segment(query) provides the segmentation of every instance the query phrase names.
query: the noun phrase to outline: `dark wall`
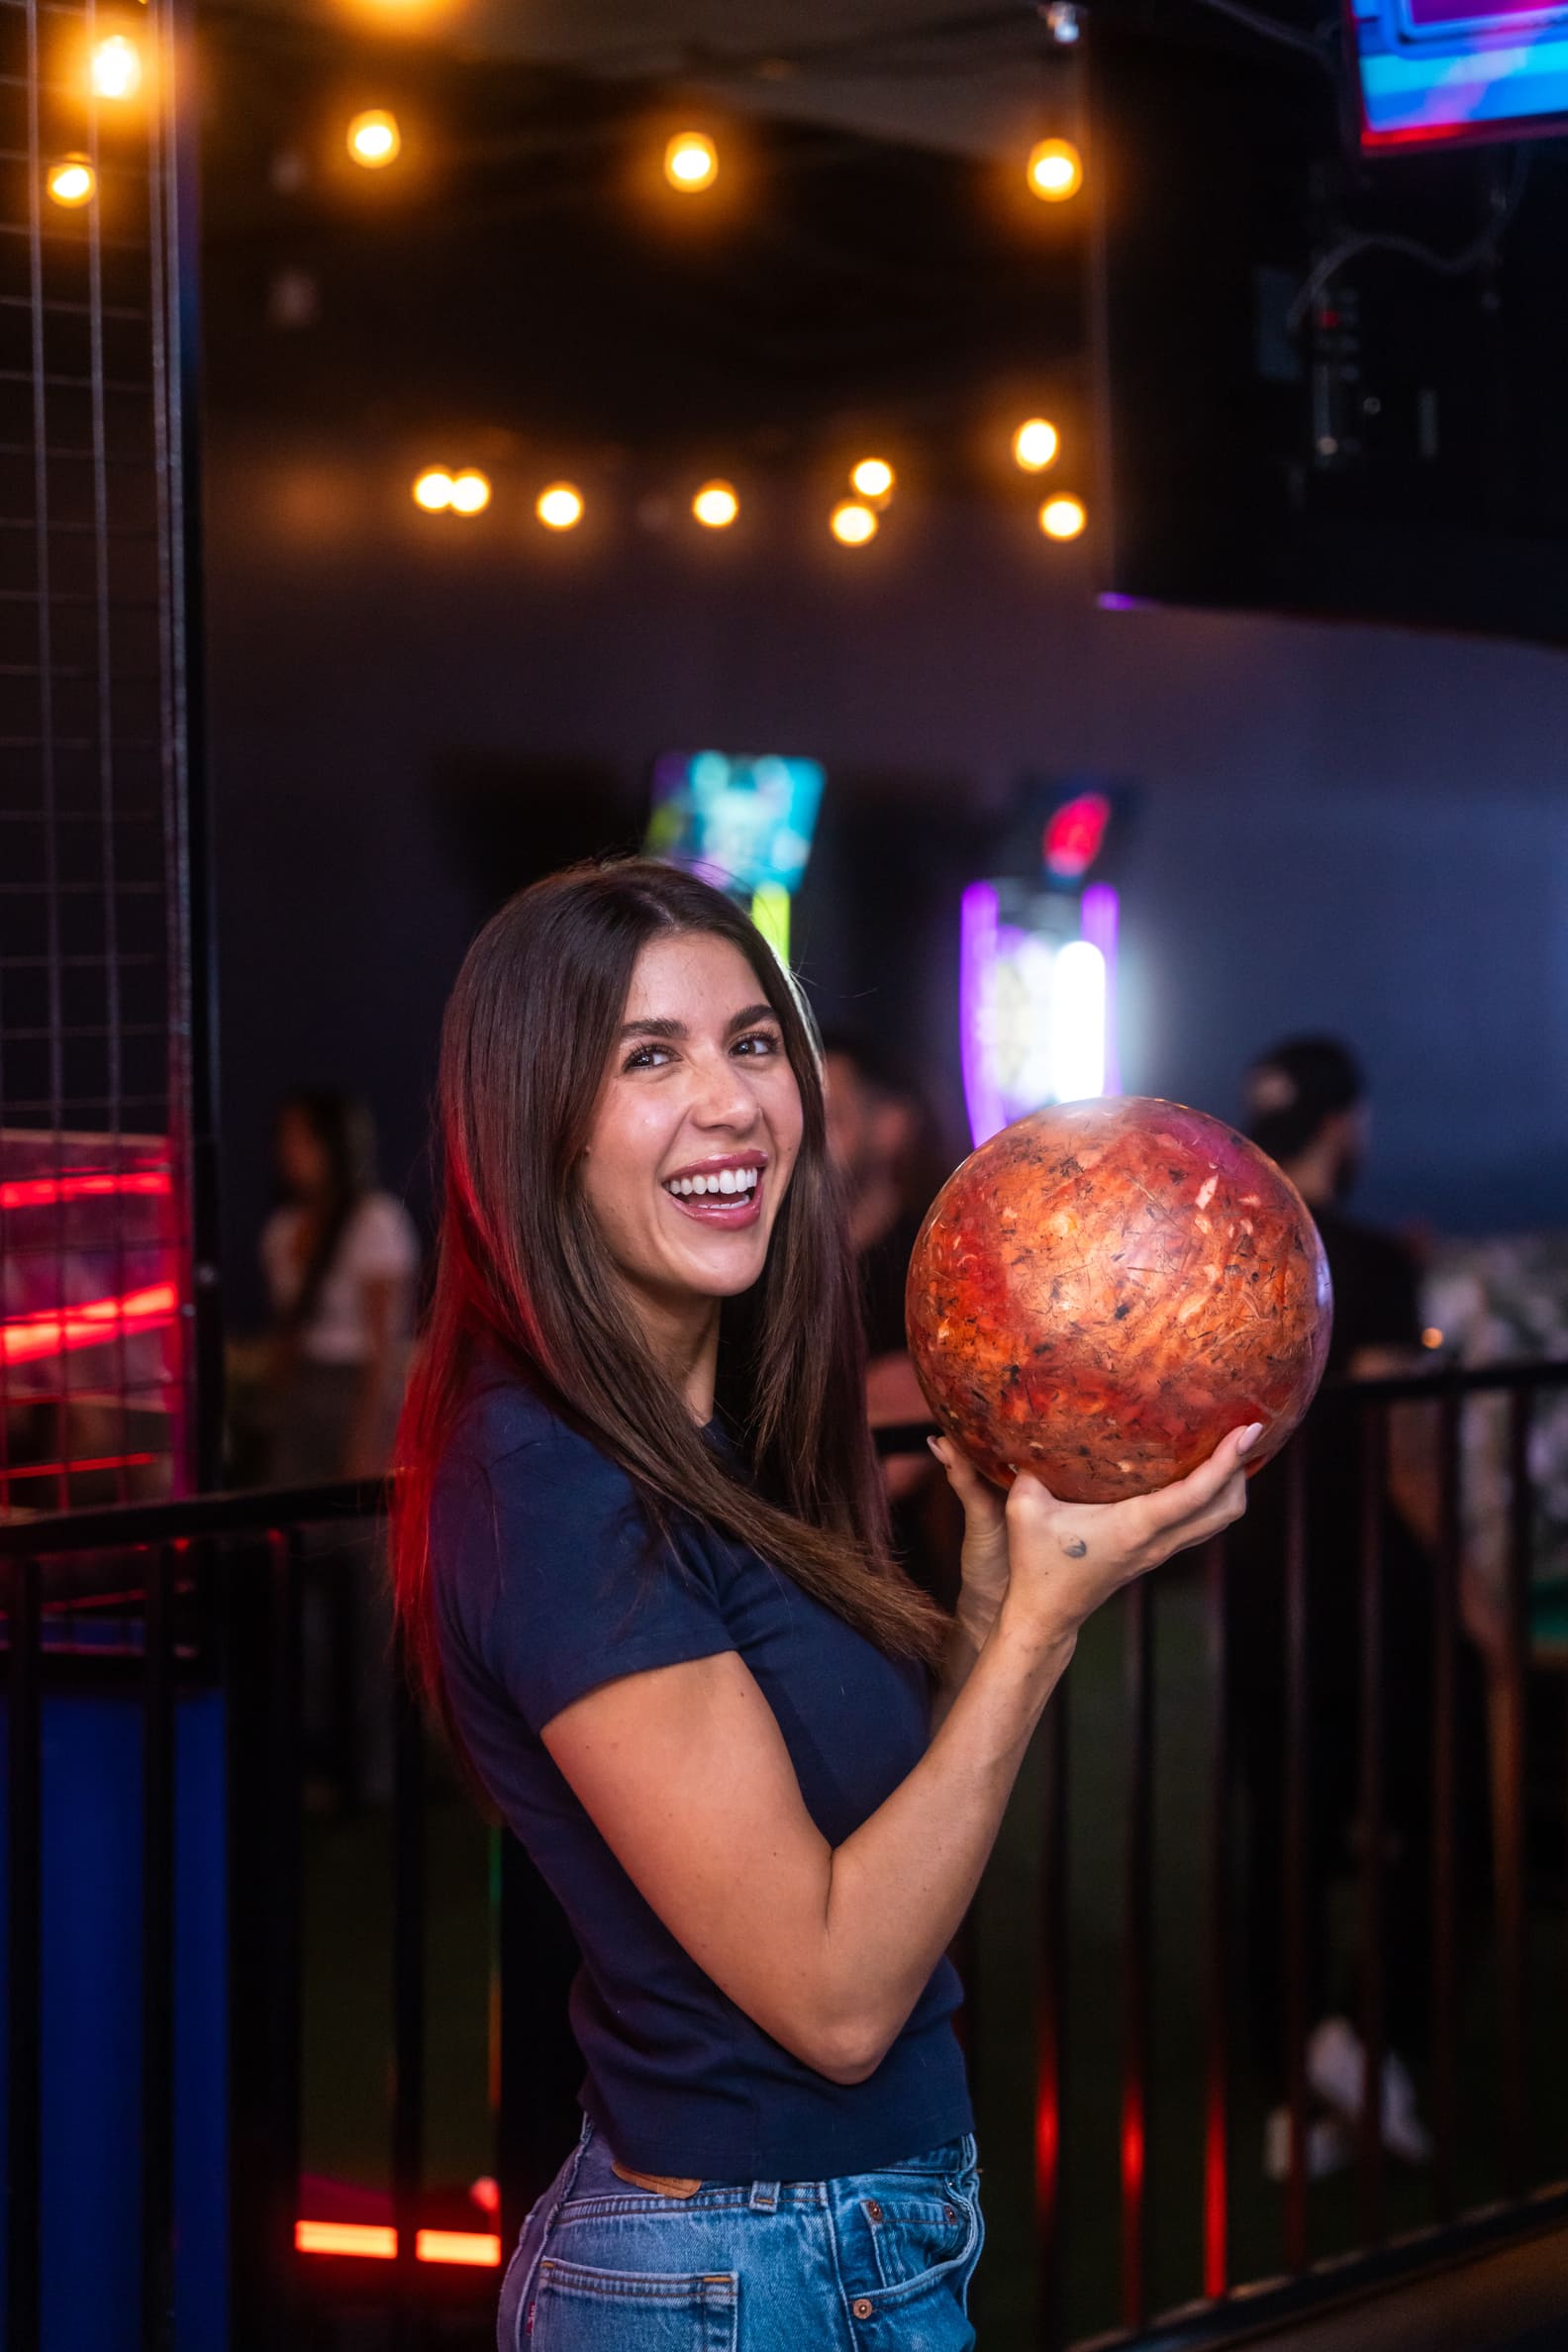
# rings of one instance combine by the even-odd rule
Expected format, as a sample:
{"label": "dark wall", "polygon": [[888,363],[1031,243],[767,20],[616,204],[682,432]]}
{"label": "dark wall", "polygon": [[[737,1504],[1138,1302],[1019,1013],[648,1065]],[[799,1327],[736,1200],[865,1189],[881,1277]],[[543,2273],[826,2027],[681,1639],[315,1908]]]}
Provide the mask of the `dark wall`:
{"label": "dark wall", "polygon": [[637,835],[650,757],[675,745],[809,752],[830,769],[823,837],[800,916],[801,958],[825,1016],[893,1024],[949,1109],[955,1101],[953,925],[977,833],[1027,773],[1100,772],[1142,788],[1125,888],[1124,1081],[1234,1115],[1238,1069],[1273,1034],[1302,1025],[1342,1030],[1364,1049],[1377,1091],[1368,1211],[1477,1230],[1561,1220],[1568,1195],[1568,657],[1539,649],[1239,617],[1094,609],[1092,552],[1047,548],[1019,513],[909,498],[871,548],[850,556],[826,541],[818,504],[786,484],[765,485],[731,536],[701,539],[680,517],[609,492],[581,533],[552,540],[533,524],[523,484],[498,468],[492,512],[469,526],[418,517],[402,457],[311,460],[218,438],[208,468],[211,768],[218,839],[229,1288],[236,1314],[254,1311],[254,1232],[265,1207],[267,1123],[277,1094],[302,1078],[362,1084],[382,1118],[384,1175],[424,1206],[423,1141],[441,1003],[469,933],[506,892],[562,859]]}

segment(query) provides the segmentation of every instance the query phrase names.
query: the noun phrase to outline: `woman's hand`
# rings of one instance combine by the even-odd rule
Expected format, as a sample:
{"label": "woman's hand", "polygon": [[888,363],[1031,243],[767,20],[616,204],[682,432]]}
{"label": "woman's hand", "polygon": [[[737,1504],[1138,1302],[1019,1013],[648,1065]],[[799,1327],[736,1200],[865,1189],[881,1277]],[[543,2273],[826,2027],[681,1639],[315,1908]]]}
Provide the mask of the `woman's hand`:
{"label": "woman's hand", "polygon": [[931,1443],[966,1513],[962,1562],[963,1592],[999,1611],[1005,1601],[1009,1617],[1023,1632],[1051,1643],[1071,1642],[1088,1617],[1118,1589],[1177,1553],[1206,1540],[1239,1518],[1245,1507],[1244,1457],[1262,1430],[1260,1422],[1228,1433],[1209,1459],[1186,1478],[1150,1495],[1107,1506],[1061,1503],[1030,1472],[1020,1472],[1005,1499],[945,1437]]}

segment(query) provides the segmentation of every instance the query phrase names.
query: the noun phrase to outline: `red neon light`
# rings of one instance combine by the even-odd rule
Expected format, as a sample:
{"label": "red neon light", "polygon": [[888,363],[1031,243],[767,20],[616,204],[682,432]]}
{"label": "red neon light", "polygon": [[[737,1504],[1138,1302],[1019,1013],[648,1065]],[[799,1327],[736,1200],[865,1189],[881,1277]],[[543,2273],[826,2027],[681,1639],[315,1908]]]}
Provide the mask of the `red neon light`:
{"label": "red neon light", "polygon": [[[393,2225],[327,2221],[299,2218],[295,2225],[295,2249],[300,2253],[378,2260],[396,2260],[399,2234]],[[499,2236],[483,2233],[420,2228],[415,2236],[415,2257],[417,2261],[471,2267],[500,2267],[502,2249]]]}
{"label": "red neon light", "polygon": [[173,1183],[168,1172],[148,1171],[123,1174],[101,1173],[15,1180],[0,1184],[0,1211],[21,1211],[85,1198],[140,1196],[168,1197]]}
{"label": "red neon light", "polygon": [[86,1458],[1,1469],[0,1480],[19,1481],[26,1479],[71,1475],[82,1472],[111,1470],[146,1466],[162,1457],[148,1451],[118,1456]]}
{"label": "red neon light", "polygon": [[1051,875],[1060,880],[1078,880],[1090,870],[1101,852],[1112,812],[1110,800],[1102,793],[1085,793],[1065,803],[1054,811],[1046,825],[1043,839],[1044,862]]}
{"label": "red neon light", "polygon": [[179,1306],[174,1284],[163,1283],[124,1296],[18,1318],[0,1326],[0,1351],[8,1363],[24,1362],[77,1348],[106,1343],[120,1335],[152,1328],[173,1319]]}

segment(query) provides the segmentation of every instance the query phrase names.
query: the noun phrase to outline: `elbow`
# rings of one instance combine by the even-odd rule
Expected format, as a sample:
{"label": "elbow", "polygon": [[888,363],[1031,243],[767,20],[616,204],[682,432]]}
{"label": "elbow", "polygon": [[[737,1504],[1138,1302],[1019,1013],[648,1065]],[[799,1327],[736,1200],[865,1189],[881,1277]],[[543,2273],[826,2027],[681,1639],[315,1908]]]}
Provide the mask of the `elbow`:
{"label": "elbow", "polygon": [[872,2019],[845,2019],[827,2032],[820,2028],[812,2038],[811,2050],[801,2052],[813,2069],[836,2085],[848,2087],[865,2082],[877,2071],[890,2045],[889,2038]]}

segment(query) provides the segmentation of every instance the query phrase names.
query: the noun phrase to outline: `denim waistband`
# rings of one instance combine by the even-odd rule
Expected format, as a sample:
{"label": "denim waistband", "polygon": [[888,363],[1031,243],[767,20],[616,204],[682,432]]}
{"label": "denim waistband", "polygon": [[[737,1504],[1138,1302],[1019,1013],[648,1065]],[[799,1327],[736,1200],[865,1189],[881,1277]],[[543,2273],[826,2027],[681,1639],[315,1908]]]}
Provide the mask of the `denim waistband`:
{"label": "denim waistband", "polygon": [[[715,2202],[766,2209],[782,2206],[828,2206],[844,2182],[957,2178],[977,2169],[976,2137],[970,2132],[907,2158],[860,2169],[857,2173],[811,2180],[734,2182],[702,2178],[696,2191],[710,2206]],[[577,2199],[637,2192],[612,2169],[616,2154],[604,2132],[585,2114],[579,2138],[572,2190]]]}

